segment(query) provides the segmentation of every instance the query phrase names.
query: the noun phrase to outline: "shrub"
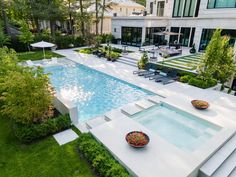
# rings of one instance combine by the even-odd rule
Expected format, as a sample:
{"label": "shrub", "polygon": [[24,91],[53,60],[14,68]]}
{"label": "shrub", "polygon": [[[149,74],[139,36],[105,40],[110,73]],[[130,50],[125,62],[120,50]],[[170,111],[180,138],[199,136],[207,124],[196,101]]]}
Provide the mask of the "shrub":
{"label": "shrub", "polygon": [[118,59],[120,55],[119,53],[113,51],[111,52],[110,53],[110,58],[114,60]]}
{"label": "shrub", "polygon": [[140,69],[144,69],[145,67],[148,62],[148,56],[146,52],[145,52],[141,58],[138,62],[138,68]]}
{"label": "shrub", "polygon": [[118,53],[122,53],[122,49],[116,48],[112,48],[112,51]]}
{"label": "shrub", "polygon": [[93,138],[91,134],[87,133],[89,134],[82,134],[79,138],[78,144],[79,150],[88,160],[92,165],[96,171],[100,176],[107,177],[128,177],[130,176],[124,167],[120,165],[104,147],[103,145],[99,143]]}
{"label": "shrub", "polygon": [[94,50],[93,48],[85,48],[78,51],[81,53],[88,54],[92,54]]}
{"label": "shrub", "polygon": [[215,86],[217,83],[218,82],[214,79],[208,79],[206,80],[199,77],[194,77],[196,78],[191,78],[188,83],[190,85],[205,89],[211,87]]}
{"label": "shrub", "polygon": [[74,46],[74,38],[75,37],[71,36],[66,35],[68,36],[62,36],[60,35],[55,37],[55,42],[59,50],[60,49],[68,48],[72,47],[69,45],[73,44]]}
{"label": "shrub", "polygon": [[193,77],[189,75],[184,75],[186,76],[181,76],[180,78],[180,82],[186,83],[190,82],[188,81]]}
{"label": "shrub", "polygon": [[71,125],[71,121],[68,115],[61,115],[60,117],[54,118],[49,119],[42,123],[38,124],[29,124],[15,123],[14,128],[15,134],[18,139],[22,142],[24,143],[28,143],[40,138],[50,135],[65,129],[69,128]]}

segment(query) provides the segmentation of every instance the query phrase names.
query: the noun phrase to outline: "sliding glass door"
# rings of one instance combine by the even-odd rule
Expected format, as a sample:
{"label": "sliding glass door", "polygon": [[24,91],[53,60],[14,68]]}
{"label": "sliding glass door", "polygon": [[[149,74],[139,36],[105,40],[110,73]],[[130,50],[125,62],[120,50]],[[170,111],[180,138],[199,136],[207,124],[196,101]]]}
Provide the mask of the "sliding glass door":
{"label": "sliding glass door", "polygon": [[122,40],[121,38],[122,44],[136,46],[141,46],[142,34],[142,28],[138,27],[122,27]]}

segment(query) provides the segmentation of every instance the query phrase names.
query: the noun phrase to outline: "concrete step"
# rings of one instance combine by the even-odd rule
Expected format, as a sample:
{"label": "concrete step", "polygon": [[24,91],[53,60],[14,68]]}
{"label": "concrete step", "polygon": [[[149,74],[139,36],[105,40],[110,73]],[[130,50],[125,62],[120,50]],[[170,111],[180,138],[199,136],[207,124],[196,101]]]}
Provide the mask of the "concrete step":
{"label": "concrete step", "polygon": [[148,100],[156,104],[159,104],[163,99],[163,98],[157,95],[155,96],[149,97]]}
{"label": "concrete step", "polygon": [[225,161],[221,166],[212,176],[213,177],[225,177],[223,176],[227,177],[234,171],[236,164],[236,149]]}
{"label": "concrete step", "polygon": [[155,106],[155,104],[154,103],[147,100],[142,100],[137,102],[136,101],[135,105],[143,109],[147,109],[153,107],[151,106]]}
{"label": "concrete step", "polygon": [[116,61],[130,66],[137,67],[137,64],[136,64],[122,60],[119,59]]}
{"label": "concrete step", "polygon": [[98,116],[100,117],[97,117],[86,122],[87,127],[90,129],[94,128],[106,122],[103,116]]}
{"label": "concrete step", "polygon": [[143,109],[139,107],[134,104],[130,104],[126,105],[121,108],[121,112],[125,114],[126,115],[131,116],[138,113],[142,111]]}
{"label": "concrete step", "polygon": [[120,111],[122,110],[120,109],[117,109],[113,110],[109,112],[104,115],[106,121],[109,121],[114,120],[119,118],[128,117]]}
{"label": "concrete step", "polygon": [[129,62],[135,64],[139,63],[138,62],[138,61],[126,58],[122,57],[121,56],[118,60]]}
{"label": "concrete step", "polygon": [[230,173],[228,177],[236,177],[236,166],[231,173]]}
{"label": "concrete step", "polygon": [[137,56],[136,56],[123,55],[119,58],[122,58],[135,61],[137,62],[140,58]]}
{"label": "concrete step", "polygon": [[230,155],[231,156],[232,155],[236,148],[236,135],[235,135],[230,139],[214,154],[200,169],[200,177],[212,177],[212,176],[215,172],[216,174],[218,169],[219,171],[222,166],[222,169],[220,170],[224,170],[224,166],[227,166],[227,164],[223,164],[227,162],[227,159],[231,159]]}

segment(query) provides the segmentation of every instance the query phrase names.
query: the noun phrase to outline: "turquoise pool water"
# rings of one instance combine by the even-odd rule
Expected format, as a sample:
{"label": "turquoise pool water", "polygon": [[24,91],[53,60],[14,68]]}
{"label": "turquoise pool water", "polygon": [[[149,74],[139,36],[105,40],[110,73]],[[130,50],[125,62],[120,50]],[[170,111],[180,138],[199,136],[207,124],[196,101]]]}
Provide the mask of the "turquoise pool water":
{"label": "turquoise pool water", "polygon": [[79,117],[79,121],[83,122],[95,117],[103,114],[113,109],[121,106],[144,98],[151,95],[155,95],[153,93],[138,87],[105,74],[89,68],[83,65],[76,64],[68,60],[65,65],[61,66],[57,66],[45,67],[45,73],[51,73],[50,78],[52,84],[55,88],[58,93],[59,93],[65,98],[72,101],[77,105]]}
{"label": "turquoise pool water", "polygon": [[137,121],[146,127],[154,132],[158,135],[179,148],[189,151],[194,151],[208,140],[214,136],[217,132],[221,130],[221,127],[218,126],[199,118],[177,109],[173,107],[163,103],[161,104],[141,113],[134,116],[133,119]]}

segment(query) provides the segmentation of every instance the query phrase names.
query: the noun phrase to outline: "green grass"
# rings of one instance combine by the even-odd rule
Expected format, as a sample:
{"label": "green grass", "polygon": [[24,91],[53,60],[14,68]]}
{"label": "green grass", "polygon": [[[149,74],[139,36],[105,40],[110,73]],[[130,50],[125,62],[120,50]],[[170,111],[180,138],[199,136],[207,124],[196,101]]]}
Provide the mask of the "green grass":
{"label": "green grass", "polygon": [[[43,51],[31,51],[33,52],[29,52],[17,53],[19,61],[34,60],[40,60],[44,58],[43,53]],[[57,58],[64,57],[60,55],[52,52],[53,51],[47,50],[45,52],[45,58],[50,59],[52,57],[59,57]]]}
{"label": "green grass", "polygon": [[0,176],[5,177],[69,177],[91,177],[95,176],[86,161],[80,157],[76,150],[77,145],[76,141],[70,143],[62,146],[58,145],[52,136],[46,138],[32,144],[26,145],[20,143],[15,137],[12,130],[12,125],[10,121],[0,117]]}

